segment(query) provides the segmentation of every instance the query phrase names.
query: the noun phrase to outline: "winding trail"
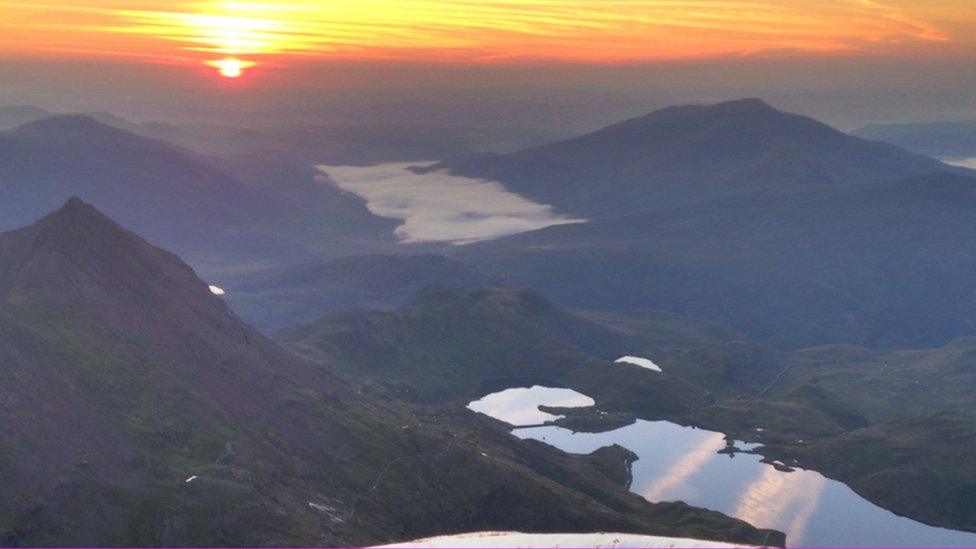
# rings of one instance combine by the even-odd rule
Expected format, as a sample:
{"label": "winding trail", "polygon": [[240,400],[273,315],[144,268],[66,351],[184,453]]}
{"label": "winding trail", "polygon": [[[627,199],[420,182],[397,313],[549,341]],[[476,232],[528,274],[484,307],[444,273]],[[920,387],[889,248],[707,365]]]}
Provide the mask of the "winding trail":
{"label": "winding trail", "polygon": [[389,461],[381,470],[374,480],[370,488],[354,497],[347,515],[344,520],[349,521],[354,517],[358,502],[363,498],[373,493],[379,486],[382,480],[391,467],[398,463],[415,459],[425,458],[433,460],[445,457],[453,450],[456,442],[456,436],[452,435],[452,439],[444,450],[432,453],[423,453],[395,458]]}

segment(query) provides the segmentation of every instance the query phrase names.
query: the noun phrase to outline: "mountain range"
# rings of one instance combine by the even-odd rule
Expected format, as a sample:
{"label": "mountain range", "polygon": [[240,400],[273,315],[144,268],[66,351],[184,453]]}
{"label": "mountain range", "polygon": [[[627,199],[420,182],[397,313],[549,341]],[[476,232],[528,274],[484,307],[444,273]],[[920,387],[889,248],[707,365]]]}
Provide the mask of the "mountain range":
{"label": "mountain range", "polygon": [[136,232],[180,253],[205,270],[216,271],[272,261],[297,261],[301,258],[342,255],[353,250],[389,250],[393,245],[392,231],[396,223],[370,214],[359,199],[343,192],[305,163],[282,152],[255,153],[242,158],[218,159],[203,156],[169,143],[132,134],[84,116],[60,116],[37,121],[0,133],[0,190],[5,198],[0,204],[0,230],[31,223],[75,194],[92,202]]}
{"label": "mountain range", "polygon": [[[976,173],[886,144],[858,138],[754,99],[666,109],[577,138],[514,153],[455,157],[428,168],[495,182],[564,213],[590,220],[462,246],[401,247],[392,239],[397,221],[380,218],[310,165],[318,153],[296,146],[264,148],[261,133],[238,155],[208,156],[183,147],[186,129],[108,121],[110,116],[54,116],[30,107],[0,111],[0,218],[0,255],[0,485],[0,545],[358,545],[480,530],[606,531],[782,545],[783,535],[679,503],[649,503],[626,490],[634,455],[618,446],[575,457],[510,435],[510,426],[465,410],[465,404],[492,391],[535,384],[571,388],[594,397],[598,406],[566,411],[559,426],[598,432],[640,419],[672,421],[760,444],[764,459],[819,471],[887,509],[933,525],[976,531],[973,409],[976,287]],[[664,372],[612,363],[622,355],[652,357]],[[220,132],[193,138],[221,140]]]}
{"label": "mountain range", "polygon": [[270,150],[283,151],[303,158],[306,164],[361,165],[390,162],[424,161],[486,150],[516,150],[529,145],[548,141],[558,134],[527,123],[519,124],[515,127],[494,127],[440,124],[432,126],[388,119],[337,121],[284,126],[267,124],[250,127],[240,127],[211,123],[178,123],[159,121],[136,122],[109,112],[64,113],[51,111],[30,105],[0,107],[0,130],[11,129],[24,124],[66,114],[81,114],[105,124],[137,135],[167,142],[210,156],[229,157]]}
{"label": "mountain range", "polygon": [[499,181],[510,190],[572,215],[593,218],[614,217],[643,212],[668,213],[677,208],[725,199],[748,199],[764,203],[784,199],[791,200],[894,178],[952,169],[933,159],[881,143],[866,141],[846,134],[807,117],[780,111],[758,99],[746,99],[712,105],[672,107],[622,122],[576,138],[507,154],[481,155],[447,160],[428,169],[446,169],[457,175]]}
{"label": "mountain range", "polygon": [[496,179],[513,189],[572,212],[591,216],[591,222],[547,228],[455,249],[452,256],[504,280],[535,288],[561,303],[579,308],[619,310],[653,308],[731,325],[757,339],[788,347],[840,342],[886,347],[935,347],[972,332],[973,225],[970,219],[976,173],[892,147],[851,137],[805,117],[782,113],[757,100],[745,100],[711,106],[667,109],[574,140],[509,155],[452,160],[440,166],[466,175]]}
{"label": "mountain range", "polygon": [[618,447],[586,456],[568,456],[542,445],[520,442],[489,420],[457,408],[420,408],[354,389],[362,384],[349,370],[298,358],[243,323],[180,259],[127,231],[78,198],[71,198],[61,209],[28,227],[0,234],[0,469],[0,542],[4,545],[306,545],[361,545],[457,531],[495,529],[564,531],[568,528],[701,537],[753,543],[782,537],[713,512],[670,503],[651,504],[625,491],[626,465],[632,457]]}

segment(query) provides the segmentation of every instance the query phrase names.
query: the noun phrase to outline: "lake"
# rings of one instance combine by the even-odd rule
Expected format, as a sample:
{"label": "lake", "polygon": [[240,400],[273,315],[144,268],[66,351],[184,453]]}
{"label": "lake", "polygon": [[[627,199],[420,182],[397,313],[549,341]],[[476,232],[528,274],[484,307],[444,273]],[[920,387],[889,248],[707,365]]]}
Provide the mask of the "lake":
{"label": "lake", "polygon": [[[919,546],[976,547],[976,534],[929,526],[891,513],[860,497],[844,484],[827,478],[813,471],[782,472],[760,461],[761,455],[742,453],[733,455],[717,453],[727,445],[723,434],[677,425],[669,422],[639,420],[630,425],[603,433],[579,433],[555,426],[516,428],[512,433],[519,438],[539,440],[570,453],[588,454],[602,447],[617,443],[640,456],[633,466],[632,491],[651,501],[683,501],[691,505],[719,511],[744,520],[755,526],[785,531],[789,546]],[[487,396],[474,403],[490,402],[491,406],[475,405],[476,411],[501,419],[536,420],[540,404],[551,405],[557,394],[565,397],[558,406],[586,406],[585,395],[552,392],[538,386],[529,391],[523,390],[513,393],[511,389]],[[737,443],[738,448],[748,450],[750,445]]]}

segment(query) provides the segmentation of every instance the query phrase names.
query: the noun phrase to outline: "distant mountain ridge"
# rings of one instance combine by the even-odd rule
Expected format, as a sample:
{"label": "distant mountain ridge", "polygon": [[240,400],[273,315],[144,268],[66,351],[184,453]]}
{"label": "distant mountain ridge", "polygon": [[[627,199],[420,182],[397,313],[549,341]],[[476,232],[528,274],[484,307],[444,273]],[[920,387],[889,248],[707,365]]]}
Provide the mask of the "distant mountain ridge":
{"label": "distant mountain ridge", "polygon": [[299,160],[288,156],[256,155],[236,161],[219,162],[163,141],[147,138],[99,122],[90,117],[65,115],[38,120],[0,134],[0,228],[4,230],[31,223],[75,194],[96,204],[136,232],[180,253],[205,268],[276,261],[296,261],[310,257],[348,254],[352,250],[381,251],[394,245],[391,233],[395,223],[370,214],[362,201],[341,191]]}
{"label": "distant mountain ridge", "polygon": [[740,196],[801,195],[942,170],[953,170],[940,162],[884,144],[860,140],[807,117],[779,111],[759,99],[745,99],[712,105],[671,107],[619,123],[574,139],[501,155],[483,155],[450,159],[429,169],[449,169],[453,174],[499,181],[514,192],[557,207],[561,211],[589,217],[609,217],[644,211],[663,211],[697,202]]}
{"label": "distant mountain ridge", "polygon": [[365,165],[391,162],[424,161],[485,150],[516,150],[531,144],[544,143],[564,134],[522,123],[513,128],[438,124],[433,127],[402,122],[391,125],[385,120],[351,121],[311,120],[307,124],[279,127],[273,120],[252,122],[254,127],[240,127],[209,123],[176,123],[164,121],[137,122],[109,112],[86,112],[80,113],[54,112],[30,105],[0,107],[0,131],[52,116],[80,114],[117,128],[146,137],[166,141],[202,154],[225,157],[245,155],[265,150],[282,150],[302,158],[306,164]]}
{"label": "distant mountain ridge", "polygon": [[432,284],[448,284],[466,287],[476,287],[496,284],[498,280],[473,267],[439,255],[426,254],[422,255],[376,255],[341,258],[322,263],[312,263],[248,274],[242,282],[228,286],[227,300],[238,313],[252,325],[267,333],[272,333],[282,328],[312,321],[333,312],[345,309],[389,309],[404,305],[419,289]]}
{"label": "distant mountain ridge", "polygon": [[34,121],[53,116],[53,113],[41,108],[30,105],[13,105],[9,106],[0,107],[0,131],[17,127]]}

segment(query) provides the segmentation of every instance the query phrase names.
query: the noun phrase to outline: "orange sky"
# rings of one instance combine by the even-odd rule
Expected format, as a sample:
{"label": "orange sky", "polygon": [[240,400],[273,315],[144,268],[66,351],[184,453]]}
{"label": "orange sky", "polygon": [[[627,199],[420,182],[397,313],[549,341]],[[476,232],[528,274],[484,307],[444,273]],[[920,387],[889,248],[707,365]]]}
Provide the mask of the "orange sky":
{"label": "orange sky", "polygon": [[0,2],[0,55],[6,58],[57,58],[68,59],[113,58],[196,65],[233,59],[231,71],[255,64],[298,64],[304,60],[328,58],[512,64],[542,61],[600,63],[638,62],[749,55],[831,54],[897,56],[910,54],[963,55],[976,53],[976,13],[971,0],[452,0],[211,1],[83,0],[66,7],[63,0]]}

